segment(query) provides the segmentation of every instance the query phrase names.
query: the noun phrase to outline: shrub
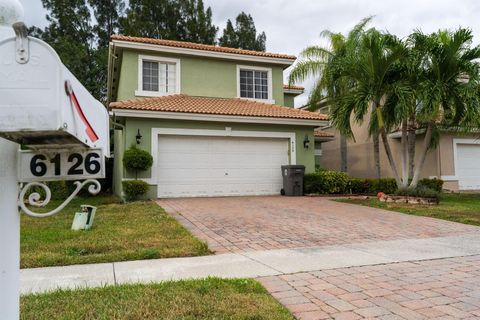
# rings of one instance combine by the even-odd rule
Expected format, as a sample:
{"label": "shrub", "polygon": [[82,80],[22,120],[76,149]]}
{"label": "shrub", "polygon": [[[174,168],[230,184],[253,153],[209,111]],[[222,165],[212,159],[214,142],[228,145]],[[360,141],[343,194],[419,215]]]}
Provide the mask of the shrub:
{"label": "shrub", "polygon": [[64,200],[71,194],[68,186],[66,181],[51,181],[53,182],[48,182],[48,187],[49,187],[51,191],[51,195],[52,199],[59,200]]}
{"label": "shrub", "polygon": [[350,182],[350,178],[347,173],[332,171],[327,171],[319,170],[314,173],[310,174],[306,174],[304,178],[305,188],[305,193],[333,194],[338,194],[345,193],[349,192]]}
{"label": "shrub", "polygon": [[440,179],[435,178],[433,179],[421,179],[418,184],[419,187],[422,186],[438,192],[442,192],[443,188],[444,181]]}
{"label": "shrub", "polygon": [[152,166],[153,162],[153,158],[150,153],[144,150],[138,149],[137,147],[133,146],[124,152],[123,161],[124,166],[129,170],[135,171],[136,177],[139,170],[148,170]]}
{"label": "shrub", "polygon": [[391,178],[383,178],[379,179],[370,179],[371,185],[370,189],[370,193],[375,194],[379,192],[383,192],[387,194],[391,194],[398,190],[397,189],[397,185],[395,179]]}
{"label": "shrub", "polygon": [[351,178],[350,181],[350,192],[354,194],[367,194],[372,192],[370,192],[371,186],[371,181],[370,179],[358,178]]}
{"label": "shrub", "polygon": [[415,188],[402,188],[396,191],[395,194],[401,196],[421,197],[424,198],[434,198],[438,200],[439,198],[439,192],[437,191],[424,186],[418,186]]}
{"label": "shrub", "polygon": [[139,197],[147,193],[149,187],[147,183],[145,181],[141,180],[129,180],[127,181],[123,181],[122,183],[125,195],[126,195],[126,199],[129,201],[138,199]]}

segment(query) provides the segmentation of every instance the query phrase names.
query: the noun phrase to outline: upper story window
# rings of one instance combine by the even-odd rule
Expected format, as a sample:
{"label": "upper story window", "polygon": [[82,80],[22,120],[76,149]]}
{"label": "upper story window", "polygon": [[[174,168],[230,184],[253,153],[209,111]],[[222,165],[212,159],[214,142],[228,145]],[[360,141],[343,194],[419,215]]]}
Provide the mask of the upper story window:
{"label": "upper story window", "polygon": [[180,93],[180,60],[176,59],[140,55],[138,65],[139,72],[138,79],[138,90],[134,93],[138,96],[160,96]]}
{"label": "upper story window", "polygon": [[248,66],[237,66],[237,93],[238,97],[263,101],[263,102],[274,103],[272,96],[272,78],[271,69],[267,68]]}

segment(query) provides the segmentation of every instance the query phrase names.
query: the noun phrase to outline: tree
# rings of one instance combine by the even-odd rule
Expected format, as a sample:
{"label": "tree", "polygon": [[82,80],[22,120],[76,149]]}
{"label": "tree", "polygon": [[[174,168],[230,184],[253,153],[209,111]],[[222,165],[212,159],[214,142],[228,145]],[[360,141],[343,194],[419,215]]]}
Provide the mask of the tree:
{"label": "tree", "polygon": [[126,16],[120,20],[121,32],[128,35],[146,37],[160,39],[187,41],[206,44],[215,44],[216,35],[219,29],[212,22],[212,11],[209,6],[205,11],[203,0],[130,0],[130,6],[126,12]]}
{"label": "tree", "polygon": [[[116,31],[118,27],[118,18],[122,14],[124,6],[123,0],[102,1],[98,0],[88,0],[88,6],[86,0],[42,0],[42,4],[47,11],[47,20],[49,24],[46,28],[42,29],[35,27],[30,28],[30,34],[42,39],[52,46],[59,55],[62,61],[87,89],[98,99],[102,101],[106,100],[106,84],[108,45],[110,34]],[[96,24],[93,23],[90,11],[91,6],[95,15]]]}
{"label": "tree", "polygon": [[178,9],[178,2],[167,0],[129,0],[129,7],[126,11],[126,16],[120,19],[120,32],[126,35],[161,39],[169,39],[176,40],[179,33],[178,26],[178,21],[180,21],[180,12]]}
{"label": "tree", "polygon": [[420,89],[418,94],[420,102],[416,110],[416,119],[425,130],[424,141],[410,186],[413,187],[417,186],[425,161],[426,155],[429,149],[436,144],[436,138],[439,129],[446,128],[450,130],[463,131],[467,132],[479,126],[480,118],[480,110],[479,106],[480,100],[480,65],[478,61],[480,57],[480,46],[471,47],[473,35],[470,29],[460,28],[454,32],[446,31],[439,31],[430,35],[426,35],[419,31],[414,32],[408,39],[423,53],[421,61],[421,77],[418,85]]}
{"label": "tree", "polygon": [[391,34],[384,34],[374,29],[370,29],[362,35],[359,48],[354,55],[348,55],[341,61],[342,67],[339,77],[351,85],[339,98],[339,107],[332,111],[332,121],[343,134],[353,137],[350,125],[350,120],[353,116],[353,120],[361,124],[368,115],[369,121],[368,125],[370,135],[380,134],[389,163],[398,186],[402,186],[402,180],[399,175],[387,135],[387,129],[385,121],[383,108],[394,101],[401,105],[405,104],[404,100],[409,94],[409,87],[399,77],[398,67],[400,62],[407,54],[406,48],[400,40]]}
{"label": "tree", "polygon": [[255,24],[251,15],[244,12],[241,12],[236,18],[236,23],[235,28],[230,20],[227,20],[227,24],[222,36],[219,40],[219,44],[226,47],[239,48],[249,50],[262,51],[266,51],[266,38],[265,31],[257,35]]}
{"label": "tree", "polygon": [[234,48],[238,48],[239,47],[238,40],[238,36],[234,27],[230,19],[228,19],[226,25],[225,29],[223,30],[223,34],[220,38],[218,43],[222,46]]}
{"label": "tree", "polygon": [[122,17],[125,10],[125,0],[111,0],[107,1],[103,0],[88,0],[89,5],[92,7],[96,21],[96,25],[93,26],[93,30],[96,35],[98,47],[103,48],[108,48],[109,43],[111,35],[117,32],[120,26],[120,17]]}
{"label": "tree", "polygon": [[212,11],[209,6],[205,11],[203,0],[181,0],[179,7],[181,19],[180,22],[179,31],[183,33],[178,36],[178,39],[197,43],[210,44],[215,44],[218,28],[212,22]]}
{"label": "tree", "polygon": [[[315,111],[322,100],[330,106],[331,113],[334,109],[341,108],[340,99],[350,87],[350,83],[341,78],[342,60],[351,55],[355,55],[359,47],[359,42],[366,26],[371,18],[364,19],[352,29],[346,37],[339,33],[334,33],[328,30],[324,30],[320,35],[329,41],[329,47],[312,46],[308,47],[301,52],[299,60],[295,65],[289,76],[289,84],[299,81],[303,81],[309,77],[316,77],[318,78],[310,95],[309,100],[310,110]],[[346,172],[348,167],[347,158],[347,147],[346,136],[341,134],[341,170]],[[342,125],[351,126],[349,122]],[[380,166],[378,157],[378,167]]]}
{"label": "tree", "polygon": [[49,24],[44,30],[37,28],[30,28],[31,33],[45,41],[54,48],[59,55],[62,61],[69,69],[96,98],[101,99],[104,91],[103,85],[99,79],[102,70],[98,68],[99,65],[96,60],[92,59],[95,55],[96,46],[91,21],[90,11],[84,0],[42,0],[42,4],[48,12],[46,17]]}
{"label": "tree", "polygon": [[[347,120],[353,115],[356,121],[362,122],[370,111],[369,129],[371,133],[379,132],[398,187],[408,187],[413,188],[417,186],[427,153],[436,144],[439,130],[443,128],[467,132],[480,125],[480,87],[479,72],[480,46],[469,48],[473,37],[469,29],[459,29],[455,32],[441,31],[427,36],[418,31],[413,33],[406,44],[393,36],[371,29],[362,36],[361,46],[357,54],[342,60],[342,76],[352,84],[340,100],[341,107],[332,114],[333,121],[348,134]],[[411,121],[417,126],[425,130],[423,146],[419,154],[419,161],[415,164],[412,180],[409,184],[409,165],[408,128]],[[401,132],[401,145],[402,175],[399,174],[395,160],[392,155],[387,133],[399,128]]]}

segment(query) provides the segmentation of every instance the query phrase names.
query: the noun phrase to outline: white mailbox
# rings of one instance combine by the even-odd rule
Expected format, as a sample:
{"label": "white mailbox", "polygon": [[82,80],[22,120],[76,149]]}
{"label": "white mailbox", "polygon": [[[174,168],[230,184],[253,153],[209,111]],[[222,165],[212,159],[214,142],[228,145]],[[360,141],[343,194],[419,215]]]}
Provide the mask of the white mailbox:
{"label": "white mailbox", "polygon": [[38,39],[26,36],[26,31],[20,26],[16,26],[16,36],[0,41],[0,137],[25,145],[34,150],[50,150],[55,148],[72,150],[94,148],[100,148],[105,156],[109,156],[109,115],[105,107],[93,97],[62,63],[55,51],[46,43]]}

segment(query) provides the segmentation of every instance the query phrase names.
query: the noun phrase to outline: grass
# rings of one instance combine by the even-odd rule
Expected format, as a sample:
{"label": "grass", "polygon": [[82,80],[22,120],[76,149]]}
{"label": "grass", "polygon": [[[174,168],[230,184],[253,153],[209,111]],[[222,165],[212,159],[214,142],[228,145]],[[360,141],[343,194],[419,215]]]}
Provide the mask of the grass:
{"label": "grass", "polygon": [[[118,198],[111,196],[97,196],[84,199],[80,198],[75,199],[61,212],[54,216],[46,218],[33,218],[22,214],[21,221],[21,267],[26,268],[107,262],[173,257],[194,256],[211,254],[206,244],[195,238],[173,218],[166,214],[163,209],[153,202],[137,202],[122,204]],[[93,228],[87,231],[74,231],[70,229],[75,212],[79,211],[81,204],[89,204],[98,207]],[[57,207],[60,201],[52,201],[44,211]]]}
{"label": "grass", "polygon": [[443,194],[439,205],[418,205],[394,203],[387,203],[381,202],[374,197],[366,200],[362,199],[339,199],[338,201],[385,209],[404,213],[414,215],[431,217],[450,221],[473,225],[480,226],[480,194],[461,194]]}
{"label": "grass", "polygon": [[255,280],[247,279],[228,280],[215,278],[209,278],[202,280],[195,280],[168,282],[145,285],[126,285],[77,290],[60,290],[45,294],[26,295],[21,297],[21,319],[47,320],[52,319],[80,319],[84,320],[97,319],[162,319],[166,320],[175,319],[263,319],[294,320],[293,316],[282,306]]}

